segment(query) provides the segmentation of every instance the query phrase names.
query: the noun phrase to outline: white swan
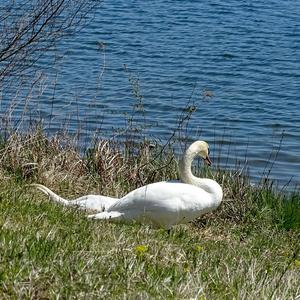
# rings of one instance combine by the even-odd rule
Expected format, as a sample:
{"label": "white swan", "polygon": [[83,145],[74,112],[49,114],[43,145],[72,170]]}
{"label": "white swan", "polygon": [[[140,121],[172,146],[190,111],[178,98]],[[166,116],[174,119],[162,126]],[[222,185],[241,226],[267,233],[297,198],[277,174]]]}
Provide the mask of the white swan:
{"label": "white swan", "polygon": [[209,212],[217,208],[221,202],[223,196],[222,189],[218,183],[214,180],[195,177],[192,173],[191,168],[193,159],[198,155],[204,159],[210,166],[211,162],[209,156],[209,147],[207,143],[203,141],[195,141],[187,150],[182,160],[179,165],[180,177],[183,182],[160,182],[147,185],[139,188],[131,192],[111,205],[106,211],[88,216],[89,218],[98,219],[105,219],[129,221],[135,221],[150,224],[168,229],[172,226],[177,224],[189,222],[205,213]]}
{"label": "white swan", "polygon": [[37,184],[33,185],[48,195],[52,200],[63,204],[67,206],[75,206],[82,209],[92,209],[101,212],[96,214],[87,216],[94,219],[107,219],[117,221],[134,221],[151,224],[158,227],[162,227],[167,229],[174,225],[189,222],[205,213],[209,212],[218,207],[222,200],[222,189],[216,181],[209,179],[195,177],[192,173],[191,168],[193,159],[199,155],[210,165],[209,152],[209,147],[207,143],[203,141],[195,141],[187,150],[179,164],[179,171],[182,182],[158,182],[141,187],[129,193],[121,199],[95,195],[87,195],[71,201],[62,198],[43,185]]}

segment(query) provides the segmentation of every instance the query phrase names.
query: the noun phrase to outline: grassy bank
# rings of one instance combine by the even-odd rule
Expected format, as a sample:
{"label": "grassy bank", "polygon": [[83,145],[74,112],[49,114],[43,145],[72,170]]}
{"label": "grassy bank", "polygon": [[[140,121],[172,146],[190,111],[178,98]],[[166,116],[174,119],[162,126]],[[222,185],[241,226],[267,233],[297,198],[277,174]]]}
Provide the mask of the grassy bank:
{"label": "grassy bank", "polygon": [[129,142],[121,145],[115,142],[97,141],[87,150],[80,152],[69,136],[46,137],[42,131],[37,130],[27,135],[14,134],[1,142],[0,159],[0,254],[0,299],[7,299],[186,299],[296,299],[300,294],[300,194],[281,195],[266,187],[252,187],[247,177],[237,172],[226,173],[221,170],[196,168],[193,172],[216,179],[223,187],[225,199],[221,206],[215,213],[204,216],[193,224],[175,227],[169,234],[163,230],[155,230],[147,226],[135,224],[129,225],[88,220],[85,213],[49,202],[44,195],[29,187],[29,183],[38,182],[46,185],[56,192],[69,199],[86,194],[94,193],[119,197],[137,187],[151,182],[177,178],[177,159],[169,146],[163,148],[147,142],[135,144]]}

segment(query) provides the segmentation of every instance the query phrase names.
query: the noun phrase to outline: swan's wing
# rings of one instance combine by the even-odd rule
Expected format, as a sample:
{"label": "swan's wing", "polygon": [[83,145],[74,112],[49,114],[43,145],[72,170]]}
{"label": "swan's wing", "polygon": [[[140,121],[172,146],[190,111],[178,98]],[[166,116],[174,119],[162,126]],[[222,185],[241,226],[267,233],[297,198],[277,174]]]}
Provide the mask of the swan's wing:
{"label": "swan's wing", "polygon": [[131,192],[108,208],[108,212],[115,212],[124,213],[123,218],[128,219],[132,219],[142,221],[147,218],[153,223],[166,227],[171,224],[174,224],[188,222],[208,211],[209,211],[212,203],[212,197],[205,191],[195,186],[183,183],[159,182],[158,183],[150,184],[137,189]]}
{"label": "swan's wing", "polygon": [[182,209],[186,208],[189,209],[196,206],[200,208],[203,207],[211,202],[211,196],[207,192],[200,188],[195,186],[179,182],[159,182],[151,184],[136,189],[117,201],[109,207],[108,211],[118,211],[121,209],[141,209],[146,208],[150,209],[155,207],[160,208],[168,208],[172,210]]}
{"label": "swan's wing", "polygon": [[101,212],[105,211],[112,205],[119,200],[118,198],[114,198],[100,195],[86,195],[88,196],[83,196],[75,200],[69,201],[69,205],[79,207],[77,208],[94,210]]}
{"label": "swan's wing", "polygon": [[83,196],[75,200],[68,200],[61,197],[56,194],[48,188],[46,186],[39,184],[31,184],[31,186],[35,187],[46,194],[51,200],[63,204],[61,205],[69,206],[73,206],[78,208],[81,209],[88,210],[86,209],[95,210],[101,212],[106,210],[113,204],[119,200],[120,199],[108,197],[100,195],[91,195]]}

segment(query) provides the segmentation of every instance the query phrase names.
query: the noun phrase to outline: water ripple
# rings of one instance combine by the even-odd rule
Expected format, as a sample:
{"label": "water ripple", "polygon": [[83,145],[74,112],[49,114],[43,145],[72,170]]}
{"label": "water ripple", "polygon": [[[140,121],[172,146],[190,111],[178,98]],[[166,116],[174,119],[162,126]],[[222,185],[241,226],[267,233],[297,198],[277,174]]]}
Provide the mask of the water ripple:
{"label": "water ripple", "polygon": [[[229,168],[235,167],[236,161],[247,161],[250,167],[252,179],[258,180],[282,138],[281,148],[271,174],[283,185],[292,177],[295,184],[300,183],[300,103],[299,99],[300,85],[300,1],[281,1],[220,1],[159,1],[146,2],[140,0],[105,1],[92,23],[77,36],[60,44],[60,51],[63,58],[58,65],[51,65],[46,59],[42,64],[50,79],[55,70],[59,70],[55,99],[50,101],[52,93],[46,89],[37,101],[44,117],[54,116],[53,129],[60,128],[66,118],[70,118],[70,125],[75,132],[79,125],[78,118],[87,123],[86,135],[101,125],[103,135],[110,135],[112,127],[120,127],[124,124],[125,114],[131,113],[135,101],[124,65],[126,64],[133,76],[139,79],[139,87],[146,110],[146,121],[154,125],[148,134],[159,135],[162,139],[169,136],[176,126],[178,116],[192,94],[198,108],[191,121],[189,132],[192,139],[201,138],[206,139],[214,145],[215,153],[220,155],[220,164]],[[210,90],[215,95],[210,99],[203,100],[202,90]],[[105,43],[105,62],[103,58],[103,52],[97,48],[98,41]],[[99,83],[97,77],[104,71]]]}

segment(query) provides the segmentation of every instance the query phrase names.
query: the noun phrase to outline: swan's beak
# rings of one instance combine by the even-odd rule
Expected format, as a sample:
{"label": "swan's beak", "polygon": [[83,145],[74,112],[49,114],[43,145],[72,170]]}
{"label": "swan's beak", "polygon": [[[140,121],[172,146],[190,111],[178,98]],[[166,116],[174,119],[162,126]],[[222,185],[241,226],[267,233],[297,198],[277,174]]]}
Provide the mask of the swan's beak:
{"label": "swan's beak", "polygon": [[212,163],[208,155],[207,155],[205,159],[204,158],[205,163],[209,166],[211,166]]}

